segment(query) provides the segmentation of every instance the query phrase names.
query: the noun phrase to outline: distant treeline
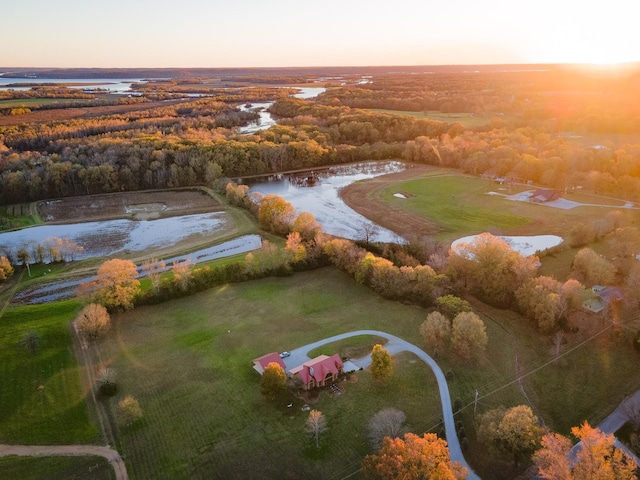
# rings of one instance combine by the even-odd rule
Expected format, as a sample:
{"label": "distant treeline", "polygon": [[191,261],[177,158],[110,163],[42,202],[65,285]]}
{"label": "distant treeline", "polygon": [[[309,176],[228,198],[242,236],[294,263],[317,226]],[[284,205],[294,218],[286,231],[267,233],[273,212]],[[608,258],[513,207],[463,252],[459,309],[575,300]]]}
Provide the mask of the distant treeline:
{"label": "distant treeline", "polygon": [[[5,204],[85,194],[211,184],[224,177],[230,178],[366,160],[399,159],[456,168],[477,175],[504,177],[513,182],[530,182],[560,189],[582,188],[599,193],[640,200],[640,140],[632,136],[620,137],[613,136],[640,129],[640,88],[634,88],[640,77],[569,72],[564,76],[555,71],[494,74],[390,75],[377,77],[370,83],[332,88],[312,101],[289,97],[281,88],[220,89],[214,96],[119,115],[0,128],[0,202]],[[375,112],[357,107],[416,110],[469,111],[492,118],[486,126],[469,129],[458,123],[448,123],[405,115]],[[279,119],[279,125],[248,135],[240,135],[233,129],[258,117],[254,112],[239,112],[234,106],[270,96],[280,97],[270,109]]]}

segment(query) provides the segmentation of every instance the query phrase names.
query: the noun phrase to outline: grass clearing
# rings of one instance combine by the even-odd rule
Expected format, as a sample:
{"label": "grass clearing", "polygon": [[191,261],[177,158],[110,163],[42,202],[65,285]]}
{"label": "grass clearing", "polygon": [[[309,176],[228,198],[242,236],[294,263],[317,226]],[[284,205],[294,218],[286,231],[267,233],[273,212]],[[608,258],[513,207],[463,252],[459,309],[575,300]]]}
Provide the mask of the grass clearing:
{"label": "grass clearing", "polygon": [[[370,452],[365,428],[373,413],[391,405],[407,413],[407,426],[415,432],[433,431],[440,434],[441,407],[435,379],[430,369],[410,354],[395,355],[395,374],[385,388],[373,383],[368,371],[357,372],[351,381],[339,382],[343,395],[336,397],[325,391],[312,398],[287,396],[271,403],[259,394],[259,377],[251,367],[251,360],[270,351],[288,350],[336,334],[363,328],[383,330],[422,346],[418,328],[428,313],[422,308],[386,301],[331,267],[316,271],[225,286],[159,305],[142,307],[114,318],[114,331],[100,346],[102,360],[116,370],[120,389],[111,406],[126,394],[137,397],[145,414],[141,422],[120,431],[119,442],[132,478],[281,478],[338,479],[357,471],[364,456]],[[502,404],[507,407],[530,402],[547,425],[563,433],[586,419],[596,425],[640,379],[636,356],[624,342],[612,346],[609,334],[582,345],[575,335],[563,349],[579,347],[556,363],[539,368],[553,358],[550,339],[538,335],[533,325],[512,312],[494,309],[474,301],[473,306],[485,322],[489,339],[486,355],[481,362],[462,362],[446,354],[436,359],[447,375],[452,399],[464,407],[457,415],[472,443],[467,456],[482,474],[483,454],[473,442],[475,391],[479,393],[478,414]],[[89,424],[84,399],[74,395],[53,395],[59,408],[50,419],[37,417],[26,420],[14,413],[34,410],[34,393],[49,414],[53,404],[45,404],[37,385],[45,384],[47,393],[53,390],[53,381],[40,380],[28,371],[3,367],[4,383],[13,387],[0,395],[2,441],[17,443],[86,443],[97,437],[97,431]],[[71,357],[68,324],[77,307],[72,301],[57,304],[8,310],[3,319],[2,366],[25,359],[15,341],[25,329],[41,327],[44,339],[51,339],[48,328],[65,337],[54,344],[63,345]],[[321,437],[321,448],[317,450],[303,428],[308,414],[300,409],[305,402],[324,413],[329,429]],[[328,354],[352,348],[359,350],[380,339],[364,336],[334,344],[334,351],[315,352]],[[57,364],[52,353],[45,364],[34,369],[37,374]],[[79,384],[79,376],[76,368],[65,382]],[[516,376],[536,371],[523,379],[524,397]],[[24,395],[13,384],[22,382],[31,395]],[[57,412],[74,412],[72,419]],[[53,372],[50,377],[64,377]]]}
{"label": "grass clearing", "polygon": [[351,337],[335,342],[330,343],[309,351],[308,356],[312,358],[322,355],[330,356],[337,353],[343,358],[360,358],[370,353],[375,345],[379,344],[383,346],[387,343],[387,339],[383,337],[377,337],[369,335],[360,335]]}
{"label": "grass clearing", "polygon": [[[434,223],[438,228],[437,238],[441,241],[450,242],[460,237],[488,231],[500,235],[522,235],[553,234],[565,237],[573,225],[600,219],[609,212],[614,211],[621,203],[614,199],[603,199],[602,204],[612,207],[591,207],[585,206],[566,210],[528,202],[510,200],[501,195],[487,194],[492,191],[505,195],[512,195],[533,188],[519,185],[503,187],[488,179],[462,175],[453,171],[442,175],[422,174],[414,179],[391,182],[383,187],[377,186],[369,201],[380,202],[398,211],[405,211]],[[638,210],[619,209],[622,213],[623,225],[638,221]],[[566,197],[571,200],[586,200],[590,203],[598,203],[599,196],[576,197],[572,194]],[[393,196],[401,192],[407,199]]]}
{"label": "grass clearing", "polygon": [[[456,175],[450,176],[431,176],[408,181],[389,187],[382,192],[382,200],[397,208],[406,208],[418,214],[427,216],[441,228],[440,238],[446,237],[452,240],[468,233],[480,233],[488,229],[499,230],[507,230],[526,225],[532,222],[532,219],[520,214],[512,213],[505,208],[506,200],[498,196],[485,194],[498,186],[488,180]],[[409,198],[398,198],[393,195],[400,192]]]}
{"label": "grass clearing", "polygon": [[328,268],[287,278],[268,279],[232,285],[161,305],[141,308],[117,317],[117,334],[103,344],[102,355],[119,372],[121,395],[132,394],[139,400],[145,415],[140,424],[122,432],[120,440],[134,478],[236,478],[282,478],[293,474],[307,478],[331,478],[330,471],[339,478],[358,469],[361,459],[369,450],[366,438],[366,422],[376,411],[387,406],[396,406],[407,413],[409,423],[416,428],[439,423],[440,407],[435,378],[428,368],[411,356],[399,358],[392,388],[379,388],[371,382],[368,372],[358,372],[357,383],[340,383],[345,393],[337,399],[323,392],[312,406],[325,414],[330,429],[321,439],[323,447],[318,451],[305,434],[304,425],[308,414],[300,409],[306,400],[291,397],[276,404],[264,400],[259,392],[259,377],[251,367],[251,360],[268,352],[289,349],[335,334],[360,328],[378,328],[409,338],[424,318],[425,310],[385,301],[334,269]]}
{"label": "grass clearing", "polygon": [[446,113],[438,111],[417,112],[411,111],[392,110],[382,109],[370,109],[371,111],[385,113],[400,115],[406,115],[421,119],[426,118],[432,120],[450,123],[454,123],[458,122],[468,128],[484,126],[490,123],[491,119],[485,116],[477,116],[471,113]]}
{"label": "grass clearing", "polygon": [[[251,367],[251,360],[270,351],[283,351],[343,332],[363,328],[380,329],[422,346],[418,328],[428,313],[424,309],[384,300],[331,267],[285,278],[273,278],[222,287],[190,297],[136,310],[117,317],[117,333],[102,345],[102,356],[119,372],[121,395],[133,394],[139,400],[146,416],[141,423],[121,432],[120,440],[130,468],[136,478],[210,478],[213,471],[216,478],[280,478],[296,474],[308,478],[342,478],[357,469],[363,456],[371,452],[365,438],[368,419],[379,409],[392,405],[406,412],[413,431],[440,431],[441,408],[434,377],[428,368],[409,354],[398,355],[392,385],[382,389],[372,383],[368,371],[356,373],[357,383],[341,383],[345,394],[336,398],[323,391],[314,404],[307,399],[289,397],[272,404],[259,394],[259,378]],[[550,359],[545,339],[537,334],[533,325],[513,313],[475,304],[485,322],[490,341],[485,358],[480,362],[461,362],[447,354],[437,359],[448,376],[453,400],[459,400],[465,408],[458,415],[470,436],[474,430],[473,403],[476,389],[480,397],[478,413],[501,405],[512,406],[528,402],[517,384],[516,353],[523,373]],[[305,402],[324,413],[330,429],[323,437],[321,450],[316,450],[303,431],[307,414],[299,409]],[[552,411],[553,419],[541,407],[535,410],[550,424],[556,424],[558,416],[575,425],[583,419],[576,416],[611,403],[603,390],[585,399],[579,411]],[[377,339],[357,337],[349,343],[334,344],[334,349],[315,352],[329,354],[347,348],[358,348]],[[531,391],[531,384],[525,383],[528,394],[544,405],[563,392]],[[249,454],[262,469],[257,473],[245,461]],[[569,392],[579,387],[569,378],[563,378]],[[603,373],[598,369],[588,371],[594,378]]]}
{"label": "grass clearing", "polygon": [[[3,387],[0,391],[0,443],[47,444],[90,443],[98,440],[100,434],[96,426],[90,423],[85,397],[81,384],[79,367],[74,355],[72,337],[69,325],[78,309],[77,301],[68,301],[54,304],[8,308],[0,320],[2,327],[0,331],[0,383]],[[38,332],[37,352],[32,355],[22,343],[29,332]]]}
{"label": "grass clearing", "polygon": [[27,457],[9,456],[0,458],[0,472],[5,479],[35,480],[66,479],[81,480],[115,480],[115,473],[107,460],[101,457],[66,457],[62,456],[50,457]]}

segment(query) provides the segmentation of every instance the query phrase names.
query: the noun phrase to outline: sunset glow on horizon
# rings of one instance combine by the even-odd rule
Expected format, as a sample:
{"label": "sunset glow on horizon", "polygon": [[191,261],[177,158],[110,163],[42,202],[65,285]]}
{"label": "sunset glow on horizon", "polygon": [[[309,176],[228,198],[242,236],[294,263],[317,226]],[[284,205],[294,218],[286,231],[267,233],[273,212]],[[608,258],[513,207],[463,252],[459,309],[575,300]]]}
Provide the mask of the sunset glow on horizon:
{"label": "sunset glow on horizon", "polygon": [[3,5],[3,27],[0,33],[0,43],[11,46],[0,54],[0,67],[178,67],[244,67],[421,65],[547,63],[613,64],[640,61],[640,34],[635,24],[640,5],[624,0],[593,4],[571,1],[510,2],[503,0],[480,2],[461,0],[438,4],[415,0],[393,3],[379,0],[327,1],[321,3],[247,0],[238,2],[189,0],[177,3],[166,0],[113,1],[97,7],[78,0],[51,2],[43,0],[24,0]]}

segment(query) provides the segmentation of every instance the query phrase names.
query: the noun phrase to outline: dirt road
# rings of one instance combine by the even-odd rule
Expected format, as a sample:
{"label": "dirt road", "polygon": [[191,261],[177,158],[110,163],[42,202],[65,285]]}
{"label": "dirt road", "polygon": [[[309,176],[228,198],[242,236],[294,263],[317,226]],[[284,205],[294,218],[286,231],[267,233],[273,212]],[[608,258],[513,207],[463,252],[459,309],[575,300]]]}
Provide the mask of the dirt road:
{"label": "dirt road", "polygon": [[32,445],[28,446],[22,445],[0,445],[0,456],[8,456],[12,455],[21,456],[99,456],[103,457],[113,466],[117,480],[128,480],[128,477],[125,465],[117,451],[107,446],[87,445]]}

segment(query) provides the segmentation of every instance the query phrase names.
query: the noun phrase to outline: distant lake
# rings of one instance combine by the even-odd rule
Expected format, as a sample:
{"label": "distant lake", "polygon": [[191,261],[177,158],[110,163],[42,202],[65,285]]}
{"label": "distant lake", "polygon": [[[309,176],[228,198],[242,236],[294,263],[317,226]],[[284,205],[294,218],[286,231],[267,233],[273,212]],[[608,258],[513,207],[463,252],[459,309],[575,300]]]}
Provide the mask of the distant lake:
{"label": "distant lake", "polygon": [[25,86],[17,87],[10,87],[7,85],[16,84],[38,84],[45,83],[68,84],[81,84],[83,85],[72,86],[68,88],[71,88],[86,90],[103,89],[107,90],[111,93],[131,93],[131,85],[134,83],[144,82],[142,79],[111,79],[107,78],[101,79],[62,79],[58,78],[54,79],[40,78],[10,78],[0,77],[0,90],[10,90],[23,91],[28,90],[32,87]]}

